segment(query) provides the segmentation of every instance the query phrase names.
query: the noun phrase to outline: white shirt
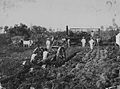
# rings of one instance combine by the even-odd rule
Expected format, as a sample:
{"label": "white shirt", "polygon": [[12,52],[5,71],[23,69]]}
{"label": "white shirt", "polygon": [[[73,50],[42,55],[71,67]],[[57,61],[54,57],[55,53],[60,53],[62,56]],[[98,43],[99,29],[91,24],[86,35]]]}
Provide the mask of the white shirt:
{"label": "white shirt", "polygon": [[0,89],[4,89],[3,88],[1,84],[0,82]]}
{"label": "white shirt", "polygon": [[88,42],[92,45],[94,42],[94,40],[92,39]]}
{"label": "white shirt", "polygon": [[43,54],[43,60],[46,60],[47,59],[48,51],[44,51]]}
{"label": "white shirt", "polygon": [[54,39],[54,37],[52,37],[51,41],[55,40]]}
{"label": "white shirt", "polygon": [[34,87],[30,87],[30,89],[36,89]]}
{"label": "white shirt", "polygon": [[70,46],[70,39],[67,40],[68,46]]}
{"label": "white shirt", "polygon": [[37,54],[32,54],[31,58],[30,62],[31,61],[35,60],[35,56],[37,56]]}
{"label": "white shirt", "polygon": [[23,61],[22,65],[25,65],[26,61]]}
{"label": "white shirt", "polygon": [[42,65],[42,68],[46,68],[46,65]]}
{"label": "white shirt", "polygon": [[81,40],[82,43],[86,43],[86,40],[84,39]]}
{"label": "white shirt", "polygon": [[51,48],[50,47],[50,41],[48,40],[47,39],[46,44],[47,49]]}
{"label": "white shirt", "polygon": [[99,38],[96,39],[98,44],[99,41]]}
{"label": "white shirt", "polygon": [[33,72],[34,68],[30,68],[30,72]]}
{"label": "white shirt", "polygon": [[94,32],[91,32],[91,36],[93,37],[94,36]]}
{"label": "white shirt", "polygon": [[116,45],[117,43],[120,47],[120,34],[119,32],[116,36]]}

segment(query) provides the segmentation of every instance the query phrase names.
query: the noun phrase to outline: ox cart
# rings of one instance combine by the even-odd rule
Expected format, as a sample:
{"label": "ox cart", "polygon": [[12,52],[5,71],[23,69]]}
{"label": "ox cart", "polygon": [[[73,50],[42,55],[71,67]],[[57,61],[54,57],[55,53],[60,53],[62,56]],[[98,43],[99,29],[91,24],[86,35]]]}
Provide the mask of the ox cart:
{"label": "ox cart", "polygon": [[[46,64],[46,65],[59,67],[60,66],[64,63],[65,60],[66,62],[66,48],[64,46],[60,46],[56,45],[56,42],[54,43],[53,44],[49,50],[48,51],[48,56],[46,60],[42,61],[39,59],[38,60],[38,65],[42,65]],[[46,47],[41,47],[41,50],[45,48]]]}

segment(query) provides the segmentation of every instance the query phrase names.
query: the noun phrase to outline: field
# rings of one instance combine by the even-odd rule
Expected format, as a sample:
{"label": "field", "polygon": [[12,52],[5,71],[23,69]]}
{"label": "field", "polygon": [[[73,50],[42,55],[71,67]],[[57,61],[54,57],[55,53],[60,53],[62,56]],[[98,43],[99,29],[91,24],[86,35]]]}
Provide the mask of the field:
{"label": "field", "polygon": [[0,48],[0,70],[1,80],[2,85],[8,89],[29,89],[30,85],[31,86],[35,87],[35,89],[45,89],[46,87],[49,89],[105,89],[105,87],[109,87],[111,86],[118,85],[120,82],[119,73],[117,72],[120,68],[120,53],[119,48],[115,46],[97,47],[96,46],[94,50],[90,50],[89,47],[84,48],[78,47],[71,47],[66,50],[67,57],[68,61],[63,65],[62,66],[57,68],[53,67],[51,67],[44,69],[39,66],[34,66],[34,69],[32,73],[28,71],[29,72],[18,74],[18,73],[23,70],[22,65],[21,67],[22,62],[26,57],[29,58],[31,56],[33,49],[18,48],[14,48],[7,46],[5,46]]}

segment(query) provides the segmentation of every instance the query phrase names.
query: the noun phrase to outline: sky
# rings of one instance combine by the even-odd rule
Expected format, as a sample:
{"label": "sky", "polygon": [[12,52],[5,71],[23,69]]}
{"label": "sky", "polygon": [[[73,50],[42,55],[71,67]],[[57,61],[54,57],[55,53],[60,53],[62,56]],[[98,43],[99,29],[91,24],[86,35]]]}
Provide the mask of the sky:
{"label": "sky", "polygon": [[4,25],[13,26],[16,24],[23,23],[29,25],[27,26],[33,25],[37,25],[42,26],[48,28],[52,28],[56,29],[57,28],[61,29],[65,29],[66,25],[67,25],[70,27],[94,27],[107,26],[112,25],[112,19],[115,18],[115,21],[119,26],[120,22],[120,0],[0,0],[0,26],[6,26]]}

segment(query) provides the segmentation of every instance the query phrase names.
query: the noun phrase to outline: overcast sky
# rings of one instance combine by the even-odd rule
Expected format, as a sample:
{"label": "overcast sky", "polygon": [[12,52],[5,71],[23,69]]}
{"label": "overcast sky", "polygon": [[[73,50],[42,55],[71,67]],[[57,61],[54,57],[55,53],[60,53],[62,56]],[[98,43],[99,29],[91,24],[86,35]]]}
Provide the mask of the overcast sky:
{"label": "overcast sky", "polygon": [[8,25],[8,26],[20,23],[21,22],[27,24],[27,25],[34,24],[42,26],[49,28],[60,28],[64,29],[66,25],[70,26],[71,27],[99,27],[102,25],[109,26],[107,25],[112,25],[112,19],[115,18],[118,25],[120,24],[120,0],[0,0],[0,24],[1,26]]}

